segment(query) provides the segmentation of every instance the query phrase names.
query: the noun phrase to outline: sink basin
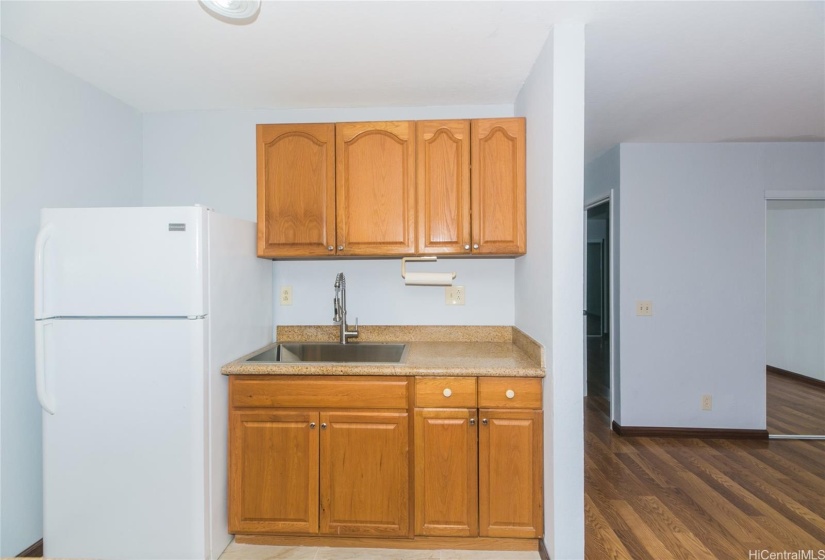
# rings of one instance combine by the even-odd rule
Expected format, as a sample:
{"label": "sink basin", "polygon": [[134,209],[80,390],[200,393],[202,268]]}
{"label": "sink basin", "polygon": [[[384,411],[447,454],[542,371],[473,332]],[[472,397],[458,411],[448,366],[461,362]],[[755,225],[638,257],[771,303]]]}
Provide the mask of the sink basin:
{"label": "sink basin", "polygon": [[406,344],[354,343],[349,343],[345,345],[337,343],[282,343],[247,359],[248,362],[317,362],[340,363],[399,363],[404,360],[406,352]]}

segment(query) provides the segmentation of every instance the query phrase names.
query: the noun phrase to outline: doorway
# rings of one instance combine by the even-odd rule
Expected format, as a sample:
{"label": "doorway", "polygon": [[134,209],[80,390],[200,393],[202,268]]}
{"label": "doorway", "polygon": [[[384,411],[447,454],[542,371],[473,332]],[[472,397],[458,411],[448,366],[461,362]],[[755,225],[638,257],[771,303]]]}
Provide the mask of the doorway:
{"label": "doorway", "polygon": [[825,338],[825,199],[774,199],[767,200],[766,237],[767,426],[771,439],[825,439],[825,347],[822,342]]}
{"label": "doorway", "polygon": [[610,254],[610,198],[586,207],[585,299],[585,393],[595,405],[603,411],[612,422],[611,403],[611,368],[610,313],[611,304],[610,289],[610,271],[611,267]]}

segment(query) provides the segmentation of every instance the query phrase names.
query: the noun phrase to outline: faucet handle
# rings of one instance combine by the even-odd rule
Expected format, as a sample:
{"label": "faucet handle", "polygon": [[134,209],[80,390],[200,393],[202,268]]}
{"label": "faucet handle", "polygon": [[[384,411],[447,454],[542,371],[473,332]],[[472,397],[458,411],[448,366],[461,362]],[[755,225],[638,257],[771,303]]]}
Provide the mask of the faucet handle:
{"label": "faucet handle", "polygon": [[356,317],[355,321],[355,325],[354,332],[357,333],[358,331],[358,317]]}

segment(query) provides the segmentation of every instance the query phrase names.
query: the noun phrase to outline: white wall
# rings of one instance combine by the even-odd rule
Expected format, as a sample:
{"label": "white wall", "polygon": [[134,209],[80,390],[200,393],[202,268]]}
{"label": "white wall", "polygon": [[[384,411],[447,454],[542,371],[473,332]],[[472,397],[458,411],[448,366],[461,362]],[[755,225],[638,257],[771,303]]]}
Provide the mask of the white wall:
{"label": "white wall", "polygon": [[[256,174],[255,125],[260,123],[297,122],[335,122],[377,120],[417,120],[451,118],[476,118],[514,115],[510,105],[478,106],[346,109],[246,110],[158,113],[144,115],[144,205],[156,205],[201,203],[224,213],[252,220],[256,219]],[[363,260],[307,261],[273,261],[274,290],[283,285],[293,286],[293,306],[274,306],[275,324],[332,324],[333,282],[338,271],[347,275],[349,319],[359,318],[360,324],[514,324],[513,259],[440,259],[437,264],[411,264],[411,270],[458,272],[455,284],[466,286],[466,306],[448,306],[444,305],[444,289],[436,287],[404,287],[400,275],[400,259],[369,259]]]}
{"label": "white wall", "polygon": [[34,390],[32,280],[34,239],[39,225],[40,207],[131,205],[140,204],[142,146],[141,119],[137,111],[37,57],[3,38],[2,43],[2,174],[0,178],[0,247],[2,306],[0,313],[0,360],[0,432],[2,439],[0,493],[0,557],[14,556],[42,537],[41,415]]}
{"label": "white wall", "polygon": [[779,368],[825,381],[825,200],[796,200],[792,201],[767,201],[767,364]]}
{"label": "white wall", "polygon": [[516,101],[516,113],[527,117],[528,254],[516,262],[516,325],[542,343],[547,349],[547,376],[544,383],[545,437],[545,542],[551,557],[561,560],[584,557],[583,458],[583,278],[584,230],[583,211],[584,83],[584,29],[582,25],[566,24],[556,26],[536,62]]}
{"label": "white wall", "polygon": [[[825,145],[821,143],[722,143],[714,144],[622,144],[621,149],[621,261],[620,265],[621,397],[621,424],[627,426],[765,429],[766,301],[765,192],[786,190],[815,191],[825,190]],[[634,305],[637,300],[653,301],[653,317],[636,317]],[[713,411],[701,411],[701,395],[713,395]]]}

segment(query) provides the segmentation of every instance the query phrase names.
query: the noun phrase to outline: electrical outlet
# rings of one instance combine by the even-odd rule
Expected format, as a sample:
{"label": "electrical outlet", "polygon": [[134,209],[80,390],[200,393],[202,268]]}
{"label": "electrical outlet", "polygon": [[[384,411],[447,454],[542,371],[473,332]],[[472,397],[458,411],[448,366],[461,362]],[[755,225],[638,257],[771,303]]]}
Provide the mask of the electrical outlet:
{"label": "electrical outlet", "polygon": [[706,395],[702,395],[702,399],[701,403],[703,412],[704,411],[711,411],[712,409],[712,395],[708,394],[704,394]]}
{"label": "electrical outlet", "polygon": [[465,305],[465,290],[464,286],[449,286],[445,288],[445,305]]}
{"label": "electrical outlet", "polygon": [[636,316],[653,316],[653,306],[652,301],[636,301]]}
{"label": "electrical outlet", "polygon": [[279,302],[281,306],[292,306],[292,286],[281,286],[279,293]]}

